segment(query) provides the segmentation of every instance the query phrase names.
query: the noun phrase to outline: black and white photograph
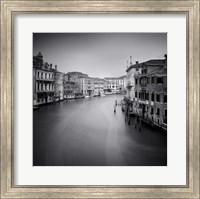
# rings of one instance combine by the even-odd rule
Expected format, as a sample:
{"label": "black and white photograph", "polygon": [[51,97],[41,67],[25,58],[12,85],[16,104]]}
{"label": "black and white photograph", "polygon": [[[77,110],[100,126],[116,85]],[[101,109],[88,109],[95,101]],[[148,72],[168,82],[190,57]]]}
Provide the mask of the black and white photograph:
{"label": "black and white photograph", "polygon": [[33,166],[168,166],[167,161],[167,33],[80,33],[33,33],[33,108],[33,143]]}

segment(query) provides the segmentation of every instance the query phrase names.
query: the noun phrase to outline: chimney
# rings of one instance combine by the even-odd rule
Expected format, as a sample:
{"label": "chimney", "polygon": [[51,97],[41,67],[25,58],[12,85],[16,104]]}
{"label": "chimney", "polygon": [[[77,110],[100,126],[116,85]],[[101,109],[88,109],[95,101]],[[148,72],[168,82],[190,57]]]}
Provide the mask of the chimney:
{"label": "chimney", "polygon": [[139,64],[139,61],[134,62],[137,64]]}
{"label": "chimney", "polygon": [[167,54],[164,55],[165,58],[164,63],[165,61],[164,65],[164,68],[167,68]]}
{"label": "chimney", "polygon": [[57,65],[55,65],[55,71],[57,71]]}
{"label": "chimney", "polygon": [[40,51],[37,56],[41,58],[43,58],[42,54],[41,53]]}
{"label": "chimney", "polygon": [[52,69],[52,64],[50,62],[50,69]]}
{"label": "chimney", "polygon": [[132,56],[130,56],[130,67],[132,64]]}
{"label": "chimney", "polygon": [[44,64],[44,68],[47,69],[48,69],[48,63],[46,61]]}

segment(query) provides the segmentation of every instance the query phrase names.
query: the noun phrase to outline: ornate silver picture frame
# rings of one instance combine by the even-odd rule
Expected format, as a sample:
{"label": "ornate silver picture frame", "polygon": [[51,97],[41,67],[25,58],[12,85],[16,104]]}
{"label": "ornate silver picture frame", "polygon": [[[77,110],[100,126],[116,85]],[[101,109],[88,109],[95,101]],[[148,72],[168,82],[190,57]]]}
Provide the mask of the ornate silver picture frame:
{"label": "ornate silver picture frame", "polygon": [[[0,88],[1,92],[0,96],[1,102],[1,123],[0,127],[1,143],[1,174],[1,198],[188,198],[195,199],[199,198],[199,162],[199,89],[199,35],[199,1],[192,1],[188,0],[184,1],[173,0],[169,1],[97,1],[90,0],[86,1],[61,1],[57,0],[41,1],[30,0],[24,1],[14,1],[1,0],[1,61],[0,74],[1,84]],[[177,14],[182,13],[187,15],[186,34],[186,62],[187,66],[186,77],[186,95],[187,102],[186,119],[186,136],[187,143],[186,150],[186,160],[187,174],[186,185],[150,185],[146,186],[136,185],[117,185],[119,186],[106,185],[96,186],[92,185],[76,186],[68,185],[64,186],[30,185],[14,185],[14,167],[13,163],[14,155],[14,99],[13,89],[14,91],[13,75],[15,68],[13,60],[15,52],[13,47],[14,45],[13,41],[14,19],[16,13],[32,13],[39,14],[46,13],[50,14],[75,13],[117,13],[158,14],[156,13]]]}

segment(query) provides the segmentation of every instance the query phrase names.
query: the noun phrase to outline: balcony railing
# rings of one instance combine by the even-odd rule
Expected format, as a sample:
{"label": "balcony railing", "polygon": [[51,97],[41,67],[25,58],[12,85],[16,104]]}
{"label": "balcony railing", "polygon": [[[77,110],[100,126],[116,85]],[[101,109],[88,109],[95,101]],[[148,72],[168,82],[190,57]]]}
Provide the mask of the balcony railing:
{"label": "balcony railing", "polygon": [[55,90],[51,89],[46,89],[48,90],[40,89],[42,90],[38,90],[35,92],[40,93],[51,92],[55,92]]}
{"label": "balcony railing", "polygon": [[53,79],[55,78],[51,79],[40,77],[36,77],[36,80],[45,81],[55,81],[55,79]]}

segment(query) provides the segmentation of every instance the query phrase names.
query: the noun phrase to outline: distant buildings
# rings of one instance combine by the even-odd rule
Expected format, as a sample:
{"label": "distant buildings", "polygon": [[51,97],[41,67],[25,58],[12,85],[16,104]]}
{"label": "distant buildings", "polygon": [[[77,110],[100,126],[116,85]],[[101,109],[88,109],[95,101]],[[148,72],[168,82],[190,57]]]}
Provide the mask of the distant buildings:
{"label": "distant buildings", "polygon": [[124,92],[126,89],[127,82],[127,78],[126,76],[123,76],[119,77],[107,77],[103,79],[107,81],[106,86],[107,92],[118,93]]}
{"label": "distant buildings", "polygon": [[75,82],[79,79],[83,78],[84,77],[88,77],[88,75],[80,72],[75,71],[73,72],[69,72],[64,75],[68,78],[68,80]]}
{"label": "distant buildings", "polygon": [[93,96],[94,90],[94,79],[90,77],[83,77],[80,82],[82,87],[82,95],[85,96]]}
{"label": "distant buildings", "polygon": [[83,97],[83,78],[89,76],[86,74],[84,74],[80,72],[69,72],[65,74],[64,75],[63,83],[64,87],[64,99],[71,99],[76,98]]}
{"label": "distant buildings", "polygon": [[77,86],[75,81],[72,81],[69,75],[68,74],[64,74],[63,79],[63,89],[64,91],[63,95],[64,99],[73,99],[75,98],[75,94],[78,90],[78,86]]}
{"label": "distant buildings", "polygon": [[56,64],[54,69],[50,63],[44,62],[41,52],[39,52],[38,55],[33,57],[33,105],[39,105],[58,102],[64,99],[70,99],[86,97],[101,96],[105,94],[109,94],[124,93],[126,92],[126,76],[106,78],[90,77],[86,74],[77,71],[69,72],[65,74],[58,71]]}
{"label": "distant buildings", "polygon": [[127,84],[127,76],[125,75],[117,78],[118,89],[121,94],[121,92],[124,93],[126,92]]}
{"label": "distant buildings", "polygon": [[112,77],[107,77],[105,78],[104,78],[107,82],[106,86],[108,91],[113,92],[111,93],[116,93],[117,91],[117,79]]}
{"label": "distant buildings", "polygon": [[64,87],[63,82],[64,78],[64,74],[58,71],[57,70],[57,65],[55,65],[55,91],[54,95],[55,101],[59,101],[64,99]]}
{"label": "distant buildings", "polygon": [[119,93],[126,90],[126,76],[124,76],[116,78],[103,78],[105,79],[94,77],[90,77],[86,74],[80,72],[74,71],[76,72],[69,72],[66,74],[64,74],[64,98],[70,99],[70,98],[91,97],[96,96],[100,96],[106,94],[112,94]]}
{"label": "distant buildings", "polygon": [[94,78],[94,96],[100,96],[104,94],[104,84],[107,82],[103,79],[97,78]]}

